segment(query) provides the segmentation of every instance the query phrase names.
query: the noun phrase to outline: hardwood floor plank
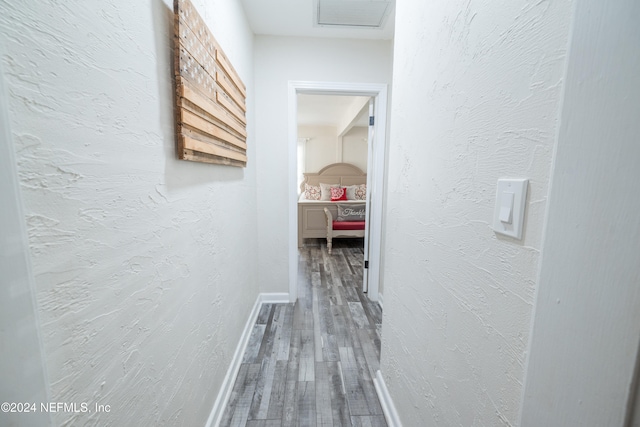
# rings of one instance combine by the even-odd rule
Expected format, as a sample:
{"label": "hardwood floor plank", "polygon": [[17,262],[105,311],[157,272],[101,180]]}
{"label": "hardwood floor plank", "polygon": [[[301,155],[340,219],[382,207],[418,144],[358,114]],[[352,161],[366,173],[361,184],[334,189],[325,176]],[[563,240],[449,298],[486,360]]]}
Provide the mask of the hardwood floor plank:
{"label": "hardwood floor plank", "polygon": [[316,426],[315,388],[315,381],[303,381],[298,383],[297,396],[298,414],[297,425],[301,427],[311,427]]}
{"label": "hardwood floor plank", "polygon": [[237,403],[244,390],[244,386],[246,379],[248,370],[250,365],[248,364],[242,364],[240,368],[233,387],[231,395],[224,412],[221,421],[221,426],[226,426],[230,425]]}
{"label": "hardwood floor plank", "polygon": [[[293,329],[300,330],[313,330],[313,316],[310,309],[308,309],[297,303],[294,308],[293,317]],[[299,300],[300,302],[300,295]]]}
{"label": "hardwood floor plank", "polygon": [[368,298],[360,289],[356,290],[359,300],[362,304],[364,310],[373,328],[374,326],[382,323],[382,311],[378,303],[370,300]]}
{"label": "hardwood floor plank", "polygon": [[329,288],[333,286],[333,275],[330,270],[327,269],[328,263],[325,261],[319,270],[320,274],[320,280],[323,288]]}
{"label": "hardwood floor plank", "polygon": [[348,406],[351,415],[371,415],[368,406],[362,384],[362,380],[359,376],[358,371],[358,367],[353,352],[353,348],[349,347],[340,347],[339,351],[340,355],[341,365]]}
{"label": "hardwood floor plank", "polygon": [[362,329],[358,331],[358,335],[361,343],[363,353],[366,360],[366,365],[369,371],[369,378],[375,378],[376,372],[379,368],[379,362],[380,358],[379,351],[377,351],[374,341],[371,335],[375,334],[373,330],[369,329]]}
{"label": "hardwood floor plank", "polygon": [[344,306],[331,306],[331,311],[333,319],[335,334],[336,344],[340,347],[345,347],[351,345],[350,340],[348,333],[348,327],[344,312],[342,308]]}
{"label": "hardwood floor plank", "polygon": [[347,342],[347,346],[352,346],[355,348],[361,347],[360,341],[357,334],[358,328],[357,328],[352,316],[348,305],[339,307],[343,313],[343,320],[346,331]]}
{"label": "hardwood floor plank", "polygon": [[381,325],[377,325],[375,330],[371,330],[370,333],[371,338],[377,355],[378,356],[378,360],[380,360],[381,350],[381,341],[380,337],[381,331]]}
{"label": "hardwood floor plank", "polygon": [[342,254],[344,258],[344,260],[351,274],[356,274],[352,264],[350,261],[350,257],[344,251]]}
{"label": "hardwood floor plank", "polygon": [[267,321],[264,335],[256,359],[259,361],[269,356],[272,350],[273,346],[274,335],[275,331],[273,327],[273,317],[274,319],[276,305],[274,304],[271,309],[269,317]]}
{"label": "hardwood floor plank", "polygon": [[323,270],[323,265],[319,265],[318,267],[318,271],[313,271],[311,274],[311,283],[312,291],[320,287],[322,282],[321,281],[321,274],[320,270]]}
{"label": "hardwood floor plank", "polygon": [[291,381],[287,380],[285,387],[285,396],[283,410],[282,427],[296,427],[298,420],[297,388],[299,381]]}
{"label": "hardwood floor plank", "polygon": [[331,401],[333,424],[336,426],[348,426],[350,422],[350,415],[346,395],[344,384],[341,372],[340,362],[328,362],[326,363],[331,395]]}
{"label": "hardwood floor plank", "polygon": [[314,332],[314,357],[316,362],[320,362],[323,361],[323,346],[321,329],[320,314],[320,310],[318,304],[318,297],[317,299],[318,289],[314,288],[313,293],[314,297],[313,306]]}
{"label": "hardwood floor plank", "polygon": [[328,369],[326,363],[322,362],[316,362],[315,383],[316,389],[315,393],[316,401],[316,426],[321,427],[333,427],[333,418],[331,402],[331,385],[329,381]]}
{"label": "hardwood floor plank", "polygon": [[359,377],[364,380],[372,380],[375,376],[375,372],[373,378],[370,374],[369,368],[363,350],[362,345],[358,339],[359,346],[353,346],[353,352],[355,359]]}
{"label": "hardwood floor plank", "polygon": [[323,263],[322,252],[323,251],[315,249],[310,249],[310,254],[309,258],[310,266],[310,270],[308,270],[312,273],[319,272],[319,265],[325,263]]}
{"label": "hardwood floor plank", "polygon": [[272,358],[265,358],[262,362],[261,367],[250,408],[248,419],[266,419],[269,406],[274,378],[276,361]]}
{"label": "hardwood floor plank", "polygon": [[372,326],[369,321],[366,315],[361,303],[359,302],[349,302],[348,305],[353,320],[357,328],[367,328]]}
{"label": "hardwood floor plank", "polygon": [[333,265],[336,267],[335,272],[338,275],[344,277],[348,277],[354,274],[354,272],[350,265],[346,261],[346,259],[340,250],[339,253],[335,254],[333,259],[334,261]]}
{"label": "hardwood floor plank", "polygon": [[319,322],[320,330],[322,334],[334,334],[334,327],[333,320],[330,309],[331,304],[328,297],[329,289],[323,287],[323,288],[318,289],[317,293],[318,295],[318,310]]}
{"label": "hardwood floor plank", "polygon": [[258,376],[260,368],[260,364],[249,364],[247,374],[242,392],[236,404],[230,424],[231,427],[244,427],[247,422],[252,401],[256,386]]}
{"label": "hardwood floor plank", "polygon": [[383,415],[382,407],[381,406],[372,380],[361,380],[362,388],[364,392],[365,399],[367,403],[368,412],[373,415]]}
{"label": "hardwood floor plank", "polygon": [[293,329],[293,320],[294,304],[287,304],[283,309],[284,318],[283,321],[282,328],[278,343],[278,351],[276,357],[277,360],[281,361],[285,361],[289,359],[289,355],[291,338]]}
{"label": "hardwood floor plank", "polygon": [[300,353],[298,381],[305,382],[314,382],[315,376],[314,342],[313,331],[304,330],[300,332],[301,348]]}
{"label": "hardwood floor plank", "polygon": [[354,427],[388,427],[384,416],[378,415],[380,416],[355,416],[351,417],[351,425]]}
{"label": "hardwood floor plank", "polygon": [[363,251],[355,251],[351,250],[345,253],[348,262],[352,267],[353,271],[357,273],[360,272],[362,273],[362,270],[364,266],[364,255]]}
{"label": "hardwood floor plank", "polygon": [[299,376],[300,355],[301,343],[301,330],[293,330],[292,335],[286,376],[287,381],[297,381]]}
{"label": "hardwood floor plank", "polygon": [[285,397],[286,379],[288,365],[288,361],[277,360],[272,386],[272,390],[267,415],[267,419],[276,419],[281,420],[283,416],[284,410]]}
{"label": "hardwood floor plank", "polygon": [[[345,282],[344,291],[346,298],[347,302],[360,303],[361,301],[360,297],[356,289],[357,285],[352,282],[354,281],[350,279],[346,279],[342,282]],[[361,283],[358,284],[361,285]]]}
{"label": "hardwood floor plank", "polygon": [[266,303],[268,304],[263,304],[259,312],[258,318],[257,319],[256,324],[266,324],[267,323],[269,318],[274,307],[274,304]]}
{"label": "hardwood floor plank", "polygon": [[344,289],[342,281],[340,277],[336,277],[332,279],[333,284],[327,287],[328,291],[328,297],[330,305],[340,305],[344,304],[345,299],[343,289]]}
{"label": "hardwood floor plank", "polygon": [[243,357],[242,363],[256,363],[258,360],[258,356],[260,348],[264,335],[266,327],[266,324],[255,324],[252,331],[245,353]]}
{"label": "hardwood floor plank", "polygon": [[322,348],[323,356],[323,360],[327,362],[333,361],[334,362],[339,360],[339,352],[337,343],[335,335],[329,334],[322,334],[322,340],[323,350]]}
{"label": "hardwood floor plank", "polygon": [[282,424],[280,419],[269,419],[267,420],[249,420],[246,425],[248,427],[281,427]]}

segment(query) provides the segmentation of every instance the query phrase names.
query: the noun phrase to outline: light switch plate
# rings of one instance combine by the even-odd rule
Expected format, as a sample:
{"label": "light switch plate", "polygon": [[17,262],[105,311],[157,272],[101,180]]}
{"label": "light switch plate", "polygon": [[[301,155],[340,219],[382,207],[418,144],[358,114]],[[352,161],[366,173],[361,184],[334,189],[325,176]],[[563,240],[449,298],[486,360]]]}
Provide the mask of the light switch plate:
{"label": "light switch plate", "polygon": [[[497,185],[496,201],[495,206],[493,224],[494,231],[520,240],[522,236],[527,191],[528,187],[528,179],[499,179]],[[505,219],[505,206],[512,205],[512,211],[510,216],[511,222],[506,222],[500,219]],[[511,205],[511,197],[514,198]]]}

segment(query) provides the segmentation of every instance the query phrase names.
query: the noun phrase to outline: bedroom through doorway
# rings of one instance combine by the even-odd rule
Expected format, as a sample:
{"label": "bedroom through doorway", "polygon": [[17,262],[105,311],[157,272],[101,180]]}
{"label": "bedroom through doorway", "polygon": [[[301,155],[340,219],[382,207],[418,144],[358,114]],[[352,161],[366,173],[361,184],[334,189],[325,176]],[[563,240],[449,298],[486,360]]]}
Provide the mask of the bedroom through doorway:
{"label": "bedroom through doorway", "polygon": [[[310,265],[312,259],[322,258],[326,264],[324,274],[339,275],[352,285],[370,301],[378,302],[381,298],[379,290],[379,263],[381,228],[382,192],[386,119],[386,85],[290,82],[289,101],[289,123],[290,147],[289,164],[291,192],[290,226],[290,287],[291,301],[295,301],[299,292],[295,285],[300,280],[305,280],[297,274],[304,270],[303,261]],[[377,141],[375,135],[382,135]]]}
{"label": "bedroom through doorway", "polygon": [[[346,242],[351,250],[360,250],[361,254],[358,264],[362,266],[367,255],[365,228],[366,208],[366,181],[368,165],[369,109],[370,96],[298,94],[297,125],[297,187],[299,191],[298,204],[298,248],[311,245],[322,247],[328,254],[338,258],[343,256],[342,247]],[[341,227],[328,226],[338,220]]]}

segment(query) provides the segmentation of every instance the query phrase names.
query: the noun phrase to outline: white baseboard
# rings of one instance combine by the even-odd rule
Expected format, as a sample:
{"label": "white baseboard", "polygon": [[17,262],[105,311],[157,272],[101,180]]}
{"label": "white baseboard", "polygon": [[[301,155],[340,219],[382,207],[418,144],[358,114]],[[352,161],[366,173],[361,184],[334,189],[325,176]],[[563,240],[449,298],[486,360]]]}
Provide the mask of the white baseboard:
{"label": "white baseboard", "polygon": [[374,386],[380,401],[387,423],[389,427],[403,427],[400,419],[392,400],[383,377],[379,369],[376,373],[376,378],[373,379]]}
{"label": "white baseboard", "polygon": [[289,293],[261,293],[258,297],[261,303],[291,303]]}
{"label": "white baseboard", "polygon": [[244,353],[248,344],[252,330],[263,304],[268,303],[289,303],[290,298],[288,293],[263,293],[259,294],[248,318],[227,372],[205,427],[218,426],[221,420],[233,389],[234,383],[239,371]]}

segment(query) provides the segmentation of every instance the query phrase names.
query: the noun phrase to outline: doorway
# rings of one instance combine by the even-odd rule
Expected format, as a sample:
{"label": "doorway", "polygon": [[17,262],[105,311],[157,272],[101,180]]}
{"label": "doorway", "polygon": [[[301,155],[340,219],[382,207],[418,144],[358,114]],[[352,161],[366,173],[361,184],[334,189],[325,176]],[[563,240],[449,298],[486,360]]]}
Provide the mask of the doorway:
{"label": "doorway", "polygon": [[387,100],[387,84],[309,82],[293,81],[289,83],[288,98],[289,102],[288,123],[289,154],[288,158],[289,216],[289,290],[291,302],[297,300],[297,259],[298,255],[297,240],[297,213],[296,206],[298,191],[296,185],[298,181],[297,159],[298,155],[298,138],[297,115],[299,94],[360,96],[371,97],[373,101],[373,112],[372,127],[369,133],[373,136],[373,140],[369,141],[368,177],[367,193],[368,213],[367,229],[368,241],[368,267],[365,271],[369,299],[379,302],[379,289],[381,238],[382,233],[381,226],[383,199],[386,134]]}

